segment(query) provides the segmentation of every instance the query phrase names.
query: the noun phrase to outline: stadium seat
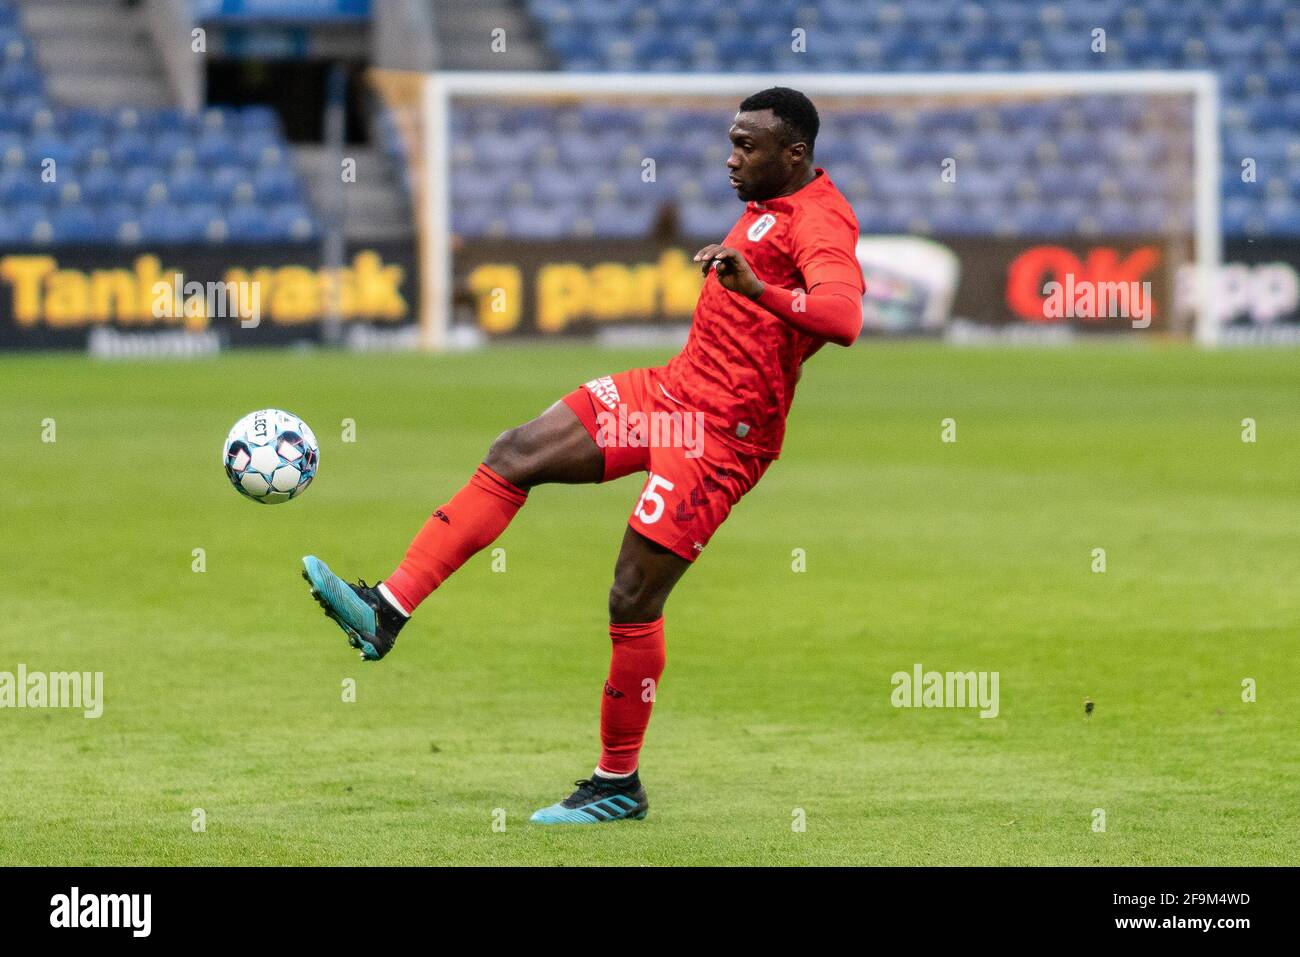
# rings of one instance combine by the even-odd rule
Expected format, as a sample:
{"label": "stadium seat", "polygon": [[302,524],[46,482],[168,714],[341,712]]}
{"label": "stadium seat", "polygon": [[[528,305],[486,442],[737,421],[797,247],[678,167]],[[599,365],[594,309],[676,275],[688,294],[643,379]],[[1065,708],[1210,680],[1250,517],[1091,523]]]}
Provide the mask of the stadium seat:
{"label": "stadium seat", "polygon": [[274,208],[271,213],[270,226],[276,238],[284,240],[305,241],[315,238],[317,234],[316,226],[310,211],[301,203],[284,203]]}
{"label": "stadium seat", "polygon": [[[1300,187],[1300,23],[1289,0],[1150,0],[1138,9],[1120,0],[1065,0],[1047,5],[1001,0],[978,4],[960,0],[741,0],[720,9],[671,0],[648,6],[631,0],[524,0],[561,69],[654,71],[1115,69],[1207,67],[1218,71],[1225,103],[1223,143],[1223,226],[1230,237],[1260,225],[1294,234]],[[1136,234],[1176,213],[1188,166],[1185,148],[1162,131],[1143,98],[1085,97],[1072,104],[1048,100],[969,109],[919,109],[909,123],[890,113],[826,114],[818,158],[860,207],[860,220],[885,227],[921,221],[936,232],[1033,230],[1076,221]],[[209,231],[192,223],[194,209],[225,208],[226,238],[311,235],[317,230],[274,109],[214,106],[196,114],[173,108],[67,109],[49,101],[44,76],[14,4],[0,0],[0,216],[6,237],[27,236],[43,222],[50,241],[59,242],[110,204],[121,202],[108,226],[86,230],[89,242],[136,224],[144,237],[181,232],[202,241]],[[591,229],[593,235],[631,235],[629,223],[652,222],[656,204],[677,198],[681,223],[714,233],[734,219],[735,200],[720,166],[725,153],[713,112],[675,106],[659,115],[633,116],[605,103],[467,106],[454,110],[453,226],[459,231],[541,237]],[[402,166],[408,161],[395,118],[381,114],[378,143],[386,161]],[[41,188],[34,164],[53,158],[62,184],[77,186],[78,201]],[[938,161],[958,157],[956,192],[935,190]],[[1090,49],[1091,30],[1100,25],[1112,43],[1102,61]],[[1261,182],[1241,183],[1240,160],[1255,159]],[[807,53],[792,53],[790,30],[807,29]],[[639,162],[646,156],[656,160],[656,182],[643,182]],[[181,210],[177,225],[163,223],[157,204]],[[976,204],[995,198],[1004,205],[1001,218]]]}
{"label": "stadium seat", "polygon": [[119,133],[109,141],[108,147],[110,160],[116,169],[128,169],[136,165],[150,161],[152,157],[152,147],[150,141],[143,134],[133,131]]}
{"label": "stadium seat", "polygon": [[[310,238],[316,234],[312,212],[300,202],[304,192],[292,166],[283,162],[287,150],[275,111],[265,107],[237,108],[215,107],[197,115],[180,109],[124,107],[112,110],[59,106],[46,99],[44,78],[12,4],[0,0],[0,239],[7,243],[187,242],[218,241],[226,236],[210,224],[221,219],[219,204],[236,203],[235,227],[245,235],[286,240]],[[54,182],[44,182],[45,160],[53,160]]]}
{"label": "stadium seat", "polygon": [[227,212],[226,219],[230,242],[268,242],[280,238],[261,207],[249,204],[234,207]]}
{"label": "stadium seat", "polygon": [[[1139,9],[1118,0],[1074,0],[1043,6],[1007,0],[973,4],[957,0],[906,0],[900,3],[824,0],[813,7],[799,0],[750,0],[715,11],[666,0],[649,12],[623,2],[528,0],[527,5],[564,70],[628,69],[651,71],[745,70],[1106,69],[1209,67],[1218,69],[1230,113],[1237,101],[1245,105],[1235,142],[1225,142],[1225,155],[1282,163],[1300,120],[1300,25],[1286,0],[1229,0],[1152,0]],[[972,112],[934,118],[930,130],[951,141],[960,133],[973,155],[1008,168],[1007,183],[1044,176],[1039,192],[1056,210],[1037,204],[1011,219],[1011,228],[1039,228],[1048,220],[1072,220],[1068,204],[1095,195],[1108,174],[1122,196],[1139,197],[1144,172],[1165,163],[1175,173],[1186,165],[1166,138],[1144,121],[1144,101],[1132,97],[1119,111],[1121,130],[1104,133],[1114,122],[1114,98],[1094,98],[1073,125],[1061,126],[1059,102],[1007,107],[997,126],[977,131],[969,126]],[[834,131],[837,144],[819,155],[842,180],[841,166],[884,163],[876,146],[884,139],[894,150],[893,163],[926,165],[939,143],[913,132],[884,128],[865,116]],[[640,147],[660,161],[688,165],[687,176],[704,178],[708,164],[699,161],[700,142],[687,138],[694,128],[717,136],[711,124],[688,125],[662,140],[652,131],[643,131]],[[1140,232],[1159,218],[1154,202],[1171,186],[1168,181],[1127,217],[1099,207],[1089,221]],[[591,135],[565,137],[567,162],[600,151],[613,164],[617,147]],[[910,204],[891,211],[886,219],[925,214],[913,184],[905,182],[885,189]],[[1264,191],[1256,193],[1249,213],[1237,207],[1223,218],[1228,234],[1263,215]],[[791,54],[788,33],[796,24],[809,29],[808,53]],[[1103,26],[1111,43],[1104,61],[1091,51],[1091,30]],[[952,211],[935,206],[928,220],[941,225],[952,220]],[[1274,210],[1266,219],[1290,227],[1289,213]],[[1054,156],[1036,156],[1036,145],[1055,142]],[[691,207],[690,222],[709,222],[701,207]],[[1291,179],[1285,186],[1288,201],[1300,201]],[[708,202],[701,188],[686,199]],[[623,35],[615,41],[596,42],[613,31]],[[1236,190],[1225,167],[1228,192]],[[636,185],[619,177],[620,189]],[[592,122],[582,132],[603,128]]]}
{"label": "stadium seat", "polygon": [[79,204],[57,208],[50,217],[52,229],[52,241],[58,243],[100,242],[112,239],[112,233],[106,230],[103,222],[92,209],[84,205]]}
{"label": "stadium seat", "polygon": [[579,210],[573,206],[540,206],[529,204],[516,204],[507,211],[506,218],[510,234],[524,238],[539,239],[556,238],[569,236],[573,222],[578,218]]}
{"label": "stadium seat", "polygon": [[14,206],[42,202],[47,191],[43,189],[39,176],[27,169],[7,169],[0,173],[0,202],[6,206]]}
{"label": "stadium seat", "polygon": [[216,188],[209,177],[194,170],[183,169],[172,172],[167,181],[167,193],[173,201],[181,203],[209,203],[217,201]]}
{"label": "stadium seat", "polygon": [[273,166],[257,169],[252,180],[255,196],[259,202],[267,205],[288,203],[298,200],[300,195],[298,178],[292,168],[285,166]]}

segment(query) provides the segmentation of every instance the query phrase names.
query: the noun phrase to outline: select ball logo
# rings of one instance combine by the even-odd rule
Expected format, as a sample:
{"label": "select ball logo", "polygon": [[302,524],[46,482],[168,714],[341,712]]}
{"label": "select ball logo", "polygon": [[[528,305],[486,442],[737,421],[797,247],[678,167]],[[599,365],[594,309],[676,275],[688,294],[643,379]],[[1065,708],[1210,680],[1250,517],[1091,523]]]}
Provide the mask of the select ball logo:
{"label": "select ball logo", "polygon": [[244,496],[264,504],[277,504],[297,497],[311,484],[319,465],[319,447],[312,431],[300,418],[281,410],[267,409],[251,413],[239,420],[231,430],[223,447],[223,465],[233,486]]}

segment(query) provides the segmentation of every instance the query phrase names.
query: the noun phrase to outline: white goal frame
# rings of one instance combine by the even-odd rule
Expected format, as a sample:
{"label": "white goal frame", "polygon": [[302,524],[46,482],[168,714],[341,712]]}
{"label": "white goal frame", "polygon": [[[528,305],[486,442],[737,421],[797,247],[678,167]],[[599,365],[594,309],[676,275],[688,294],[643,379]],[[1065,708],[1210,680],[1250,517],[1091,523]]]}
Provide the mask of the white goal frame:
{"label": "white goal frame", "polygon": [[821,73],[703,74],[519,72],[438,72],[424,75],[420,101],[424,177],[417,210],[421,229],[422,347],[433,352],[447,349],[452,306],[450,115],[452,98],[468,96],[547,97],[566,94],[744,96],[779,82],[809,94],[900,96],[932,94],[1190,94],[1194,100],[1193,130],[1194,222],[1197,305],[1193,339],[1202,346],[1214,346],[1218,337],[1217,291],[1221,265],[1219,97],[1218,78],[1210,71],[1159,71],[948,73]]}

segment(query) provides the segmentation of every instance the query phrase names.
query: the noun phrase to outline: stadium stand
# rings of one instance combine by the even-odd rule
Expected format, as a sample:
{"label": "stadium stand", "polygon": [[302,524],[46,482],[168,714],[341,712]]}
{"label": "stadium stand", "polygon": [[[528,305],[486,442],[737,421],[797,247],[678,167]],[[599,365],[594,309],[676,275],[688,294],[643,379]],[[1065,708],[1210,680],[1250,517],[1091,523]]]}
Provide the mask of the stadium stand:
{"label": "stadium stand", "polygon": [[[946,109],[837,113],[825,110],[816,154],[854,205],[864,230],[926,233],[1028,235],[1065,232],[1135,234],[1190,229],[1190,143],[1166,131],[1188,121],[1171,115],[1184,107],[1169,103],[1158,116],[1147,99],[1111,96],[1004,105],[974,111]],[[682,230],[690,236],[726,232],[735,218],[735,197],[721,171],[727,153],[716,112],[681,109],[639,113],[593,106],[502,106],[469,104],[453,112],[453,229],[460,234],[529,236],[644,236],[668,197],[676,204]],[[963,162],[962,191],[934,175],[949,150]],[[655,157],[659,170],[653,190],[641,180],[640,157]],[[1077,161],[1070,158],[1070,142],[1078,142]],[[1057,148],[1041,148],[1049,138]]]}
{"label": "stadium stand", "polygon": [[71,106],[55,100],[21,13],[37,15],[46,8],[38,3],[25,12],[12,0],[0,0],[0,243],[50,245],[74,243],[224,243],[310,240],[319,231],[301,179],[289,159],[290,150],[275,112],[264,107],[210,108],[198,113],[158,106]]}
{"label": "stadium stand", "polygon": [[[461,15],[462,0],[443,19],[479,27],[488,7],[543,43],[512,46],[522,65],[554,64],[567,71],[888,71],[1213,69],[1223,89],[1223,223],[1226,236],[1300,235],[1300,9],[1286,0],[1153,0],[1139,9],[1118,0],[1071,0],[1045,5],[1024,0],[892,2],[884,0],[741,0],[715,10],[676,0],[528,0],[480,4],[478,19]],[[214,108],[196,114],[157,104],[150,73],[68,80],[55,36],[43,70],[30,27],[38,21],[67,32],[77,0],[55,11],[47,0],[0,0],[0,241],[48,244],[75,242],[228,242],[312,239],[321,230],[312,195],[272,110]],[[854,204],[864,231],[1023,236],[1071,231],[1140,234],[1183,224],[1189,159],[1139,100],[1122,103],[1117,123],[1114,100],[1004,105],[977,112],[928,109],[906,118],[896,113],[828,115],[817,153]],[[452,226],[463,236],[571,237],[644,235],[669,204],[686,233],[711,234],[731,221],[735,200],[718,170],[724,155],[714,113],[681,109],[640,118],[587,105],[511,108],[485,104],[456,110]],[[407,158],[392,116],[378,117],[374,157],[400,183]],[[916,172],[947,154],[963,160],[964,187],[959,194]],[[443,36],[442,65],[463,68],[474,64],[461,34]],[[659,188],[649,195],[635,165],[619,161],[635,153],[661,162]],[[64,93],[105,88],[130,107],[86,106]],[[377,193],[361,203],[380,222],[398,215]],[[139,38],[118,37],[102,60],[120,63]],[[1247,156],[1257,163],[1259,184],[1242,183],[1240,163]],[[1096,27],[1106,30],[1107,51],[1095,54],[1088,41]],[[808,30],[807,53],[790,51],[794,28]],[[31,175],[48,159],[59,169],[54,183]],[[299,148],[298,157],[323,168],[325,158]],[[504,65],[480,55],[484,68]]]}
{"label": "stadium stand", "polygon": [[[1223,220],[1226,235],[1300,235],[1300,6],[1284,0],[1155,0],[1139,9],[1118,0],[1040,4],[1021,0],[893,2],[882,0],[743,0],[713,9],[678,0],[527,0],[526,6],[562,69],[573,71],[937,71],[1205,69],[1217,70],[1223,89]],[[1147,123],[1130,103],[1118,128],[1100,100],[1056,107],[997,109],[971,120],[936,112],[900,126],[882,115],[831,120],[818,151],[854,203],[864,230],[1026,235],[1066,230],[1142,233],[1178,213],[1148,188],[1138,204],[1129,203],[1139,182],[1177,185],[1187,169],[1156,131],[1131,142]],[[715,116],[676,113],[660,128],[614,129],[572,109],[498,111],[467,109],[459,119],[455,162],[462,171],[514,141],[513,155],[532,159],[500,175],[455,177],[456,229],[464,234],[537,236],[636,233],[654,213],[652,201],[637,200],[639,182],[604,175],[625,146],[669,161],[676,171],[673,192],[685,227],[713,233],[730,216],[725,182],[715,188],[718,141]],[[933,132],[942,123],[959,134],[949,147],[971,157],[982,183],[977,199],[959,202],[933,189],[934,176],[911,176],[915,158],[935,159]],[[1257,162],[1260,184],[1243,184],[1240,163],[1248,156]],[[1089,42],[1096,27],[1106,30],[1107,52],[1094,54]],[[807,53],[791,52],[791,30],[807,30]],[[1042,156],[1031,147],[1053,138],[1060,145],[1056,155]]]}

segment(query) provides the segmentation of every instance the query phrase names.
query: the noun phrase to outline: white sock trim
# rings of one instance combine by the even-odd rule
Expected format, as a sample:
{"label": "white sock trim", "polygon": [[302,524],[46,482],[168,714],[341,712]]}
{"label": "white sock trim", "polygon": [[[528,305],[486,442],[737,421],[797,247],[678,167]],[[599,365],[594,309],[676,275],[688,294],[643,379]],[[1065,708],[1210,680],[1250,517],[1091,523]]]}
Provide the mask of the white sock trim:
{"label": "white sock trim", "polygon": [[631,772],[623,774],[616,774],[602,770],[598,765],[594,770],[593,774],[598,777],[610,780],[624,780],[629,778],[636,773],[636,768]]}
{"label": "white sock trim", "polygon": [[389,590],[383,582],[378,584],[377,589],[390,605],[394,608],[405,618],[410,618],[410,613],[406,611],[398,600]]}

